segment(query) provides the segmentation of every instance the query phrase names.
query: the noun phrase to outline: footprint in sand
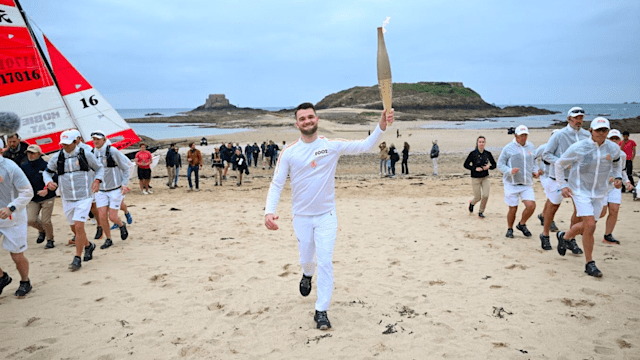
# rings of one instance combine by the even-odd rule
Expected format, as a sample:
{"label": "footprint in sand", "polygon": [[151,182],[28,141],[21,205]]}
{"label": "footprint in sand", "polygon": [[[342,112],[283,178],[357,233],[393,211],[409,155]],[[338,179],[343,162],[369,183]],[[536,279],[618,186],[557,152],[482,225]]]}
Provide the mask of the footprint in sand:
{"label": "footprint in sand", "polygon": [[444,281],[440,280],[435,280],[437,281],[429,281],[429,285],[433,286],[436,285],[444,286],[446,283]]}
{"label": "footprint in sand", "polygon": [[512,265],[506,267],[506,269],[510,269],[510,270],[518,268],[523,270],[527,269],[527,266],[523,265],[512,264]]}
{"label": "footprint in sand", "polygon": [[567,298],[563,298],[562,301],[565,305],[572,307],[586,306],[590,306],[591,307],[595,305],[595,303],[585,300],[580,300],[578,301]]}

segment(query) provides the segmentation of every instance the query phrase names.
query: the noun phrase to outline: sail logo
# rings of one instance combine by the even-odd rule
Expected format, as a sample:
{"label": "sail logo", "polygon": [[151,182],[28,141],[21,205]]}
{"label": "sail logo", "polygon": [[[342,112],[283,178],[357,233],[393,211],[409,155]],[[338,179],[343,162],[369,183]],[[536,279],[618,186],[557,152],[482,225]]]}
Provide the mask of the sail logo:
{"label": "sail logo", "polygon": [[7,17],[6,11],[2,10],[0,10],[0,23],[5,22],[6,22],[12,25],[13,21]]}
{"label": "sail logo", "polygon": [[46,113],[22,119],[22,126],[29,126],[34,134],[35,133],[55,129],[56,125],[54,121],[50,121],[60,118],[60,114],[58,110]]}

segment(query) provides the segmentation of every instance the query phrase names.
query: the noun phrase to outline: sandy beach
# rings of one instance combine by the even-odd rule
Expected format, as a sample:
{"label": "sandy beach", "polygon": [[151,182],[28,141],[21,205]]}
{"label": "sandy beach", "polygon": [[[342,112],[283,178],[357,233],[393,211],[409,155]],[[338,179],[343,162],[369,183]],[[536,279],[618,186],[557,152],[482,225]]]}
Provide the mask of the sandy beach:
{"label": "sandy beach", "polygon": [[[134,219],[125,242],[114,233],[114,247],[94,252],[94,258],[75,273],[66,269],[75,251],[66,244],[71,235],[58,198],[54,212],[56,248],[47,250],[35,242],[38,233],[30,227],[28,256],[33,290],[24,300],[13,297],[19,277],[6,250],[0,264],[15,280],[0,296],[0,322],[3,334],[0,344],[0,358],[13,359],[337,359],[640,359],[640,244],[635,240],[640,204],[624,193],[615,235],[623,244],[616,246],[602,244],[604,221],[597,225],[594,258],[605,276],[598,280],[584,274],[584,256],[557,255],[555,233],[552,237],[553,251],[542,251],[538,235],[543,230],[535,215],[527,223],[534,237],[526,238],[517,230],[514,239],[505,238],[507,207],[504,203],[500,172],[493,170],[491,193],[484,220],[468,212],[467,205],[472,194],[468,172],[461,166],[479,134],[487,137],[487,148],[497,160],[501,147],[514,138],[504,130],[427,130],[420,121],[395,122],[382,139],[401,148],[405,140],[411,145],[410,176],[382,179],[378,174],[377,148],[366,154],[341,158],[336,177],[336,198],[339,228],[334,255],[335,288],[329,315],[333,328],[324,332],[314,329],[315,283],[311,296],[302,298],[297,290],[301,275],[296,240],[291,223],[291,191],[287,183],[278,206],[280,231],[268,231],[264,225],[264,207],[272,170],[252,167],[241,188],[232,177],[221,187],[213,186],[210,152],[222,141],[261,143],[266,140],[291,143],[300,136],[291,119],[265,119],[281,126],[258,126],[254,130],[221,137],[208,137],[210,146],[200,147],[207,162],[201,176],[201,192],[187,192],[186,168],[181,169],[180,187],[172,191],[166,187],[166,172],[162,163],[153,171],[153,195],[141,196],[136,179],[126,200]],[[321,121],[319,133],[330,138],[361,139],[376,123],[350,125]],[[432,176],[428,152],[435,138],[442,150],[438,176]],[[555,218],[560,230],[567,230],[573,207],[566,199]],[[550,129],[533,129],[528,139],[538,146],[549,138]],[[541,185],[536,181],[536,216],[546,201]],[[96,225],[86,224],[87,234],[92,238]]]}

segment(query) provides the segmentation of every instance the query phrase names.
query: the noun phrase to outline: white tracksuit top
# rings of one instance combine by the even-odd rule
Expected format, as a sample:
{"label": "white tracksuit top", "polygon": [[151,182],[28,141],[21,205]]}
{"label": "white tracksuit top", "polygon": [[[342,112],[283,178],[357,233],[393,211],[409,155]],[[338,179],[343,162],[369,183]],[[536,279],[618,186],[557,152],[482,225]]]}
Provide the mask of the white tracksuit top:
{"label": "white tracksuit top", "polygon": [[547,143],[540,145],[536,150],[534,160],[543,171],[541,178],[548,178],[549,176],[549,169],[550,165],[547,165],[542,158],[542,156],[545,150],[546,144]]}
{"label": "white tracksuit top", "polygon": [[[515,185],[533,185],[533,173],[540,169],[534,159],[536,151],[535,147],[531,142],[527,141],[524,147],[521,145],[514,139],[503,148],[499,157],[497,164],[498,169],[503,173],[503,182]],[[511,172],[513,168],[519,168],[519,170],[516,174],[512,174]]]}
{"label": "white tracksuit top", "polygon": [[[544,152],[542,156],[543,160],[550,164],[549,177],[556,178],[555,163],[566,150],[573,144],[581,140],[591,138],[591,135],[589,131],[582,128],[576,131],[569,124],[566,127],[552,135],[548,142]],[[563,179],[567,179],[569,175],[569,169],[565,170]]]}
{"label": "white tracksuit top", "polygon": [[269,190],[266,203],[265,214],[275,214],[282,190],[288,175],[290,176],[292,192],[292,215],[320,215],[335,209],[335,173],[339,157],[344,154],[356,154],[368,151],[376,145],[383,132],[378,125],[372,134],[363,140],[351,141],[340,139],[330,140],[320,135],[313,143],[306,143],[299,139],[286,147],[280,153]]}
{"label": "white tracksuit top", "polygon": [[619,146],[610,140],[606,140],[599,146],[590,138],[575,143],[569,147],[565,153],[556,161],[555,166],[556,173],[559,173],[565,169],[570,167],[569,182],[561,177],[555,178],[560,188],[570,187],[574,194],[592,198],[601,198],[607,196],[609,189],[609,177],[621,178],[622,166]]}
{"label": "white tracksuit top", "polygon": [[[620,151],[620,161],[622,169],[621,168],[622,180],[622,186],[624,187],[626,183],[630,181],[627,173],[626,172],[626,154],[624,151]],[[612,176],[615,180],[615,167],[612,167],[612,168],[610,175],[610,179]],[[613,182],[610,182],[608,187],[609,191],[615,189]]]}
{"label": "white tracksuit top", "polygon": [[0,228],[4,228],[11,227],[27,223],[27,213],[26,208],[34,195],[32,187],[23,170],[11,160],[0,156],[0,208],[15,206],[16,210],[12,213],[11,218],[4,219],[0,219]]}

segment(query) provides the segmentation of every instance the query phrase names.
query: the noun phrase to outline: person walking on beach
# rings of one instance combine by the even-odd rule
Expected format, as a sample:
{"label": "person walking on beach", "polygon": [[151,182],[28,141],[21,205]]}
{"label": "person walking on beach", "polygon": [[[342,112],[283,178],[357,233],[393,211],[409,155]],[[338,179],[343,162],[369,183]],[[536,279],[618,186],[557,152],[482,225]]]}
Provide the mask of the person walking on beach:
{"label": "person walking on beach", "polygon": [[19,134],[12,134],[7,137],[7,147],[2,154],[2,156],[11,160],[15,162],[19,166],[27,162],[28,162],[27,149],[29,144],[21,140]]}
{"label": "person walking on beach", "polygon": [[389,154],[389,158],[391,162],[390,171],[389,175],[393,177],[395,177],[395,165],[400,158],[399,154],[393,142],[390,146],[388,154]]}
{"label": "person walking on beach", "polygon": [[408,175],[409,174],[408,165],[409,152],[410,148],[409,144],[406,142],[404,142],[404,145],[402,153],[402,174]]}
{"label": "person walking on beach", "polygon": [[521,219],[515,228],[522,232],[524,236],[531,237],[531,234],[526,225],[527,220],[529,219],[535,210],[535,196],[533,188],[533,178],[537,178],[540,174],[538,166],[534,163],[535,149],[533,144],[527,140],[529,132],[527,127],[523,125],[519,125],[515,130],[515,140],[504,146],[498,160],[497,165],[498,169],[503,173],[504,192],[505,202],[509,207],[507,218],[508,229],[506,235],[509,238],[513,238],[513,225],[515,221],[519,200],[521,199],[525,206]]}
{"label": "person walking on beach", "polygon": [[236,149],[236,159],[235,157],[236,164],[236,168],[238,172],[238,179],[237,186],[241,186],[242,182],[243,173],[245,173],[249,176],[248,163],[245,157],[240,149]]}
{"label": "person walking on beach", "polygon": [[214,169],[214,174],[215,186],[219,186],[218,185],[222,186],[222,170],[224,166],[221,154],[218,148],[214,148],[214,152],[212,154],[212,166]]}
{"label": "person walking on beach", "polygon": [[438,166],[439,148],[437,142],[437,140],[433,140],[432,143],[432,147],[430,153],[430,158],[432,159],[433,169],[433,175],[438,175],[438,169],[437,164]]}
{"label": "person walking on beach", "polygon": [[255,141],[252,147],[252,155],[254,163],[254,167],[257,167],[258,160],[260,152],[260,148]]}
{"label": "person walking on beach", "polygon": [[[21,169],[25,174],[32,188],[34,195],[27,207],[27,211],[28,225],[38,230],[39,235],[36,241],[39,244],[47,240],[45,249],[50,249],[55,247],[54,242],[54,233],[51,219],[56,197],[55,191],[49,190],[45,185],[42,174],[46,169],[47,163],[42,157],[41,148],[37,145],[33,144],[28,146],[27,153],[29,161],[21,165]],[[57,176],[53,179],[57,182]]]}
{"label": "person walking on beach", "polygon": [[232,161],[232,155],[234,152],[231,142],[230,142],[225,146],[224,144],[222,145],[220,150],[222,158],[224,163],[224,167],[223,180],[226,180],[228,169]]}
{"label": "person walking on beach", "polygon": [[[608,209],[609,213],[605,223],[605,231],[603,241],[603,243],[620,245],[620,241],[614,238],[612,233],[616,225],[622,196],[621,189],[615,188],[613,185],[615,173],[612,173],[609,182],[609,187],[607,195],[607,204],[605,204],[599,217],[603,219],[606,215]],[[621,174],[622,174],[622,179],[623,187],[630,191],[634,188],[633,187],[625,170],[624,166],[626,166],[626,155],[624,151],[620,151],[620,155],[621,159],[620,162],[623,167]],[[621,140],[621,135],[619,131],[615,129],[609,130],[608,139],[616,144],[619,144]]]}
{"label": "person walking on beach", "polygon": [[333,289],[333,269],[332,258],[338,228],[335,205],[335,174],[339,156],[347,154],[356,154],[367,151],[375,145],[386,129],[394,121],[394,111],[384,111],[380,121],[374,132],[364,140],[357,141],[331,140],[317,134],[319,120],[312,103],[303,103],[297,107],[294,114],[296,119],[295,125],[301,132],[300,139],[294,142],[282,151],[280,159],[276,167],[268,193],[265,210],[265,226],[270,230],[278,230],[276,209],[283,188],[289,175],[291,183],[293,223],[294,231],[297,238],[303,275],[299,287],[302,296],[309,296],[312,286],[312,278],[316,269],[314,255],[318,264],[317,296],[314,319],[319,330],[331,329],[331,324],[327,315]]}
{"label": "person walking on beach", "polygon": [[176,158],[176,152],[174,148],[175,144],[171,144],[167,152],[165,159],[167,170],[168,177],[167,180],[167,186],[171,189],[175,188],[173,184],[176,176],[176,166],[175,162]]}
{"label": "person walking on beach", "polygon": [[178,182],[180,170],[182,166],[181,156],[179,152],[179,148],[176,144],[174,148],[175,152],[175,156],[174,160],[175,168],[175,178],[173,187],[176,188],[178,187]]}
{"label": "person walking on beach", "polygon": [[153,156],[150,152],[146,150],[148,146],[144,143],[140,143],[140,150],[136,153],[135,158],[135,162],[138,167],[138,177],[140,185],[141,193],[145,195],[154,193],[150,189],[149,185],[151,176],[151,165],[153,160]]}
{"label": "person walking on beach", "polygon": [[633,178],[633,161],[636,155],[636,151],[637,145],[634,141],[629,139],[630,133],[626,130],[622,132],[623,140],[619,144],[620,148],[626,155],[627,160],[626,161],[626,172],[629,179],[633,187],[635,187],[635,182]]}
{"label": "person walking on beach", "polygon": [[479,218],[485,218],[484,213],[490,192],[490,187],[489,170],[494,170],[497,165],[490,151],[485,151],[486,139],[484,136],[478,136],[476,144],[476,149],[469,154],[464,163],[464,167],[471,171],[472,185],[474,196],[474,198],[469,201],[469,212],[473,214],[474,206],[480,201],[480,205],[478,214]]}
{"label": "person walking on beach", "polygon": [[249,143],[245,146],[245,151],[244,149],[246,159],[248,164],[247,166],[249,166],[251,163],[253,151],[251,150],[253,149],[251,144]]}
{"label": "person walking on beach", "polygon": [[567,248],[566,239],[573,239],[578,235],[582,235],[583,244],[586,263],[585,271],[589,276],[601,277],[602,273],[597,267],[592,257],[594,244],[594,235],[597,221],[602,210],[606,204],[610,177],[614,178],[613,184],[616,189],[622,188],[622,168],[619,145],[607,140],[610,125],[608,119],[601,117],[597,117],[590,124],[591,137],[572,144],[555,163],[555,174],[562,174],[566,168],[571,169],[567,182],[563,176],[555,177],[564,198],[571,198],[575,206],[577,215],[581,220],[572,226],[567,232],[561,231],[557,233],[558,244],[556,249],[561,256],[565,255]]}
{"label": "person walking on beach", "polygon": [[[72,130],[61,133],[60,142],[62,149],[51,157],[47,165],[47,169],[42,175],[48,189],[54,191],[58,186],[53,180],[53,175],[57,174],[62,198],[63,211],[69,224],[73,226],[75,237],[76,255],[69,267],[73,271],[80,269],[82,260],[87,261],[92,260],[92,254],[96,246],[88,240],[85,230],[85,223],[88,219],[88,215],[93,201],[93,193],[98,192],[100,184],[104,177],[104,169],[95,156],[91,151],[86,151],[78,145],[78,141]],[[84,259],[79,258],[84,248]],[[92,174],[89,170],[94,170]]]}
{"label": "person walking on beach", "polygon": [[188,161],[187,175],[189,187],[189,191],[193,190],[191,175],[193,172],[195,179],[195,190],[199,192],[199,171],[203,166],[203,159],[200,150],[196,149],[196,144],[192,142],[189,145],[189,149],[187,153],[187,163]]}
{"label": "person walking on beach", "polygon": [[[553,181],[547,182],[548,188],[544,188],[547,199],[542,218],[544,225],[543,231],[540,235],[541,245],[544,250],[552,250],[549,238],[549,233],[554,222],[555,215],[562,201],[563,197],[561,190],[558,185],[557,179],[562,178],[566,182],[568,179],[569,171],[568,169],[559,174],[556,171],[555,163],[566,150],[573,144],[581,140],[591,138],[590,132],[582,128],[585,111],[579,107],[573,107],[568,111],[567,121],[568,123],[566,127],[553,134],[547,143],[542,157],[544,162],[549,165],[549,178]],[[576,243],[575,239],[572,238],[567,240],[567,245],[573,254],[578,255],[584,253]],[[575,207],[571,220],[572,225],[578,221],[575,215]]]}
{"label": "person walking on beach", "polygon": [[380,150],[379,154],[380,164],[380,176],[385,176],[389,174],[388,169],[387,162],[389,159],[388,149],[386,145],[386,142],[383,142],[378,146]]}

